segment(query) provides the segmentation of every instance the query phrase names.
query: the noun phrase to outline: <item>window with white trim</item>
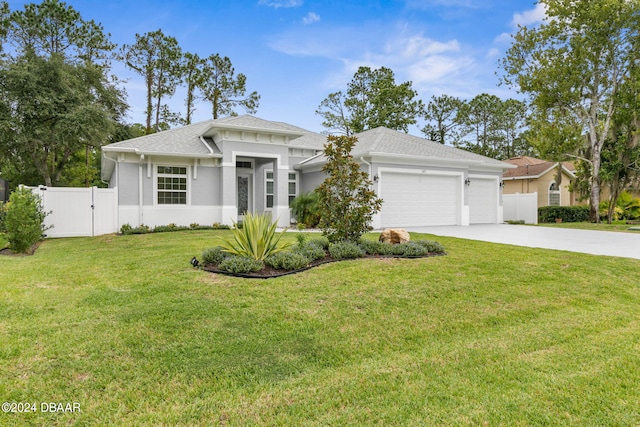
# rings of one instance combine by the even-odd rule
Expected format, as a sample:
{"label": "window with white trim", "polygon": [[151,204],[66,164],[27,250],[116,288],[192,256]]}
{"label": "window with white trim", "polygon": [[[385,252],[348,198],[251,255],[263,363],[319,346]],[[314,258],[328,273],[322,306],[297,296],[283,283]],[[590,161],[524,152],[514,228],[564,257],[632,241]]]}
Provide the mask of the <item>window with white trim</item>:
{"label": "window with white trim", "polygon": [[552,182],[549,187],[549,206],[560,206],[561,204],[560,190],[557,187],[556,183]]}
{"label": "window with white trim", "polygon": [[180,166],[157,166],[157,204],[162,205],[187,205],[187,168]]}
{"label": "window with white trim", "polygon": [[265,209],[272,209],[274,202],[274,171],[265,171],[265,198],[266,196],[265,205]]}
{"label": "window with white trim", "polygon": [[292,201],[298,194],[297,177],[297,173],[293,172],[289,172],[288,175],[288,204],[290,205]]}

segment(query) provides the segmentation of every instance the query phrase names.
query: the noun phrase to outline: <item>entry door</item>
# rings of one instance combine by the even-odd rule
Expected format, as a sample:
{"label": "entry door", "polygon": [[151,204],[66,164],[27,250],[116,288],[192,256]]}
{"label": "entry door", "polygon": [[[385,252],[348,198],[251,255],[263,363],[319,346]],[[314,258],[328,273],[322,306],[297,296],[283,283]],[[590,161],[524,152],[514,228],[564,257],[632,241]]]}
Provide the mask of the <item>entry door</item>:
{"label": "entry door", "polygon": [[242,221],[246,212],[251,212],[253,209],[252,202],[253,198],[252,193],[252,174],[239,173],[237,176],[237,199],[238,217],[238,221]]}

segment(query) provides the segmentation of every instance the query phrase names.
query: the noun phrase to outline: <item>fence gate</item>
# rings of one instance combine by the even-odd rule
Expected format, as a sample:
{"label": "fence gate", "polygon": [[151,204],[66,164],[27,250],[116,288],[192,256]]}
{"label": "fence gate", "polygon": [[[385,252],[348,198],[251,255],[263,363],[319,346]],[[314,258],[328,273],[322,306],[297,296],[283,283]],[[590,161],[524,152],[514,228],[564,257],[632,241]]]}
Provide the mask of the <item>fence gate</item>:
{"label": "fence gate", "polygon": [[507,194],[503,195],[503,205],[504,221],[514,220],[523,221],[528,224],[538,224],[538,192],[533,193],[515,194]]}
{"label": "fence gate", "polygon": [[44,211],[49,213],[45,219],[45,225],[50,228],[46,231],[47,237],[95,236],[117,232],[117,188],[104,189],[95,187],[85,188],[63,187],[49,187],[39,186],[30,188],[41,197]]}

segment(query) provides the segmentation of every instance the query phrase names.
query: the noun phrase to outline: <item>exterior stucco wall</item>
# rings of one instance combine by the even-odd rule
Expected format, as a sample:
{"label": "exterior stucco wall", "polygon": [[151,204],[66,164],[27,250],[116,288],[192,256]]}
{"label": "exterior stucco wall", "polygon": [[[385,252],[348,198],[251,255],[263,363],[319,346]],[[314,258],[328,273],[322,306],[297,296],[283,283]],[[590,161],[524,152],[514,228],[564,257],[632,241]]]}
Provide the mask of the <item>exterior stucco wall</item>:
{"label": "exterior stucco wall", "polygon": [[217,167],[205,167],[199,166],[197,170],[197,178],[194,179],[193,173],[190,180],[191,187],[191,205],[196,206],[219,206],[222,202],[221,175],[221,169]]}
{"label": "exterior stucco wall", "polygon": [[[538,207],[549,206],[549,188],[555,177],[555,170],[552,170],[537,178],[529,179],[522,179],[504,180],[503,194],[529,193],[538,192]],[[569,190],[571,177],[564,172],[561,186],[560,201],[561,206],[572,206],[576,204],[575,197]]]}
{"label": "exterior stucco wall", "polygon": [[123,206],[135,205],[139,205],[139,187],[138,182],[139,170],[138,172],[139,164],[120,162],[116,170],[118,174],[117,180],[118,182],[118,195],[119,205]]}

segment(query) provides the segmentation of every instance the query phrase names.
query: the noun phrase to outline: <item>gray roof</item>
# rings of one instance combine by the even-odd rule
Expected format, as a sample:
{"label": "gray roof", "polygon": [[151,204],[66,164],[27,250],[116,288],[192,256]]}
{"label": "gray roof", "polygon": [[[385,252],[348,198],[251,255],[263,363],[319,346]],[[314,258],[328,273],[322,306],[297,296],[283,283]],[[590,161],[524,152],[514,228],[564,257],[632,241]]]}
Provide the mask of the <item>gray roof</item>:
{"label": "gray roof", "polygon": [[[456,161],[464,161],[472,163],[501,167],[505,169],[512,167],[504,162],[464,150],[438,143],[425,139],[383,127],[379,127],[354,135],[358,140],[351,153],[354,158],[376,155],[388,155],[411,158],[427,158]],[[326,156],[318,156],[301,163],[305,167],[326,162]]]}
{"label": "gray roof", "polygon": [[222,153],[211,138],[217,129],[233,129],[285,135],[289,136],[291,141],[290,145],[296,147],[322,149],[324,138],[305,129],[282,122],[269,121],[248,115],[242,115],[201,122],[107,145],[102,148],[106,151],[131,151],[142,154],[157,154],[199,157],[217,157]]}
{"label": "gray roof", "polygon": [[102,148],[106,151],[133,151],[137,153],[174,155],[200,157],[205,156],[210,156],[215,153],[219,154],[220,150],[215,145],[211,139],[207,144],[201,138],[214,124],[214,120],[206,121],[164,131],[127,140],[107,145]]}

